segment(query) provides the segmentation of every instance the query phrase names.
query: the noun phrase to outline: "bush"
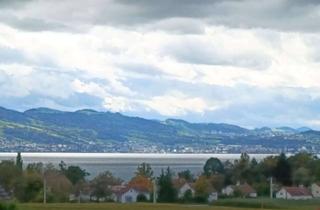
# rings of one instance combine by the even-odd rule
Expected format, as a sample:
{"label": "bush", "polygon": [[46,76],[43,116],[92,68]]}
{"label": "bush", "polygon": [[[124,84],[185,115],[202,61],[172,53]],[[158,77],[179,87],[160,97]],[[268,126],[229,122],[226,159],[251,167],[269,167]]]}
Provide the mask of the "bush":
{"label": "bush", "polygon": [[137,197],[137,202],[147,202],[148,201],[146,196],[143,194],[139,194]]}
{"label": "bush", "polygon": [[0,203],[0,210],[17,210],[17,206],[13,203]]}

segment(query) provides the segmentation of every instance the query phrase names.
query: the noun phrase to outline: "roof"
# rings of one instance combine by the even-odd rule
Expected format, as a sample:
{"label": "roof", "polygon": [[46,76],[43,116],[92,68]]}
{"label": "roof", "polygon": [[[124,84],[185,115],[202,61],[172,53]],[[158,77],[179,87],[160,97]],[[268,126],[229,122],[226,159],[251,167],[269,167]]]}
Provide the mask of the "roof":
{"label": "roof", "polygon": [[188,184],[193,190],[194,186],[194,183],[190,183],[188,182],[184,179],[178,178],[180,179],[175,179],[173,180],[173,184],[176,189],[180,189],[181,188],[186,184]]}
{"label": "roof", "polygon": [[147,193],[151,192],[146,188],[144,187],[132,186],[134,187],[127,186],[123,188],[116,192],[114,192],[118,195],[121,195],[127,192],[132,189],[139,193]]}
{"label": "roof", "polygon": [[289,193],[292,196],[312,196],[311,192],[306,188],[304,187],[284,187],[284,188],[288,194]]}
{"label": "roof", "polygon": [[1,186],[0,187],[0,200],[9,200],[10,198],[10,196],[8,192]]}
{"label": "roof", "polygon": [[253,187],[246,183],[238,186],[236,186],[236,190],[237,188],[241,193],[246,194],[256,193],[256,191]]}

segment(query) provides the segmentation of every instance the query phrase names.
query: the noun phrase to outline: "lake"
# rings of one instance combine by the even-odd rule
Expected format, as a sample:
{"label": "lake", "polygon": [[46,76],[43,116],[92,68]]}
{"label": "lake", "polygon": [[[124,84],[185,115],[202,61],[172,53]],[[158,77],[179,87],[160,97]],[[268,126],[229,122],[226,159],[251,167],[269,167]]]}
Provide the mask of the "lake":
{"label": "lake", "polygon": [[[159,175],[162,169],[169,167],[175,172],[177,172],[188,169],[194,174],[197,175],[201,173],[206,160],[213,156],[223,161],[229,160],[232,161],[240,158],[240,154],[158,154],[142,153],[144,154],[136,153],[21,153],[25,165],[31,163],[39,162],[46,163],[51,163],[57,166],[62,160],[68,165],[77,165],[87,170],[90,174],[89,179],[104,171],[108,170],[117,176],[126,181],[133,177],[138,165],[144,162],[151,165],[155,175]],[[0,160],[6,160],[15,159],[17,154],[15,153],[0,153]],[[255,158],[260,160],[271,154],[249,154],[251,158]]]}

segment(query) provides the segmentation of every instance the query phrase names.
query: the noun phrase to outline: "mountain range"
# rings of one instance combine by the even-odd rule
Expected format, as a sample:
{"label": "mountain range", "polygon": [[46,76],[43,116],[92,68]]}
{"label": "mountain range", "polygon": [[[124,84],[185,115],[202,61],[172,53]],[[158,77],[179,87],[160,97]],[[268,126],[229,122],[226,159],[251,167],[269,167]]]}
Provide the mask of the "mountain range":
{"label": "mountain range", "polygon": [[[202,150],[207,152],[206,148],[216,148],[216,146],[229,148],[233,145],[239,145],[243,151],[244,146],[250,145],[254,148],[261,148],[265,152],[267,148],[273,149],[286,148],[291,148],[294,150],[311,147],[315,151],[320,141],[320,131],[315,131],[307,127],[297,128],[285,127],[271,128],[267,127],[252,129],[248,129],[235,125],[220,123],[191,123],[183,120],[175,119],[168,119],[163,121],[157,120],[151,120],[138,117],[130,117],[119,113],[103,112],[87,109],[70,112],[63,111],[46,108],[40,108],[32,109],[22,112],[12,110],[0,107],[0,143],[2,152],[13,151],[41,151],[54,152],[58,151],[77,152],[132,152],[139,151],[144,147],[146,152],[165,151],[176,151],[184,147],[197,148],[198,152]],[[233,150],[225,152],[238,152]]]}

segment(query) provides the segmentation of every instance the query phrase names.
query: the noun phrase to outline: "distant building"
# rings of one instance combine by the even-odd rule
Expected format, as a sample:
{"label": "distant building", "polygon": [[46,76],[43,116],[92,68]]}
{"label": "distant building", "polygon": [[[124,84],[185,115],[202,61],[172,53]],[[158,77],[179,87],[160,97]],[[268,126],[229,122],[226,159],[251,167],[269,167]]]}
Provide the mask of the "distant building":
{"label": "distant building", "polygon": [[311,192],[314,198],[320,198],[320,183],[313,183],[311,186]]}
{"label": "distant building", "polygon": [[143,196],[148,200],[150,200],[150,192],[147,188],[135,187],[127,187],[123,189],[116,193],[117,201],[117,202],[124,203],[128,203],[137,202],[138,200],[138,196]]}
{"label": "distant building", "polygon": [[194,185],[194,183],[191,183],[187,182],[183,179],[175,179],[177,180],[173,180],[173,183],[176,190],[177,190],[179,200],[180,199],[182,199],[186,193],[186,192],[190,191],[193,198],[195,194]]}
{"label": "distant building", "polygon": [[209,195],[208,198],[208,202],[211,203],[217,200],[218,200],[218,191],[217,193],[214,189]]}
{"label": "distant building", "polygon": [[234,194],[234,190],[235,186],[233,185],[230,185],[226,186],[226,187],[222,189],[222,194],[228,196],[233,196]]}
{"label": "distant building", "polygon": [[297,200],[303,200],[312,199],[313,197],[311,193],[307,188],[303,187],[282,187],[276,194],[276,198],[280,199]]}
{"label": "distant building", "polygon": [[242,186],[240,183],[236,185],[232,185],[226,186],[226,187],[222,189],[222,194],[228,196],[234,196],[236,192],[238,192],[244,197],[252,198],[256,198],[257,197],[257,193],[255,189],[247,183],[242,184]]}
{"label": "distant building", "polygon": [[0,201],[9,200],[11,199],[11,197],[9,193],[1,186],[0,187]]}

